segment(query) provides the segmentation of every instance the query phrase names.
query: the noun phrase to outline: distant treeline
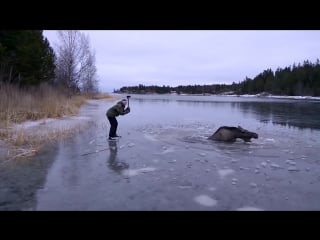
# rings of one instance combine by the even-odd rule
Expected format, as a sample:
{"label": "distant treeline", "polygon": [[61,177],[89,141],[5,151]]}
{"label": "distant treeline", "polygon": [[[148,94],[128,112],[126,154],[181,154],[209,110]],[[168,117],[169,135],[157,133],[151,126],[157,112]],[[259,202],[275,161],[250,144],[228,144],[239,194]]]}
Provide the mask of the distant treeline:
{"label": "distant treeline", "polygon": [[315,64],[307,60],[300,64],[278,69],[274,72],[270,69],[265,70],[252,79],[247,77],[242,82],[229,84],[195,85],[179,86],[175,87],[165,86],[145,86],[141,84],[137,86],[124,87],[114,91],[120,93],[135,93],[139,94],[154,93],[163,94],[175,92],[178,94],[220,94],[225,93],[241,95],[244,94],[256,94],[266,92],[275,95],[298,96],[320,96],[320,62],[318,58]]}

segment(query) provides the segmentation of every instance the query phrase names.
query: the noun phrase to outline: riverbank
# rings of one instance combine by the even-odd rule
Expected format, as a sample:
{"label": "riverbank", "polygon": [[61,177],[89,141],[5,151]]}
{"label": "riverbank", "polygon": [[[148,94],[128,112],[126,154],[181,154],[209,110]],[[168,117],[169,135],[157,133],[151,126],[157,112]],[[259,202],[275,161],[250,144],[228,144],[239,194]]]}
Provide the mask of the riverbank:
{"label": "riverbank", "polygon": [[249,98],[251,97],[256,98],[277,99],[299,100],[309,100],[320,101],[320,97],[307,96],[303,96],[277,95],[273,95],[269,93],[264,92],[256,94],[244,94],[240,95],[231,93],[232,92],[227,92],[219,94],[212,94],[208,93],[196,94],[182,93],[178,94],[174,92],[175,93],[158,94],[160,93],[142,93],[144,94],[138,93],[131,93],[127,92],[129,93],[121,93],[123,94],[142,95],[161,96],[165,95],[178,96],[210,96],[229,97],[238,97]]}
{"label": "riverbank", "polygon": [[92,123],[92,119],[90,117],[82,115],[81,109],[89,106],[95,102],[101,99],[108,102],[118,99],[114,96],[105,94],[103,95],[98,95],[86,96],[83,102],[76,107],[73,107],[73,111],[58,117],[47,117],[34,120],[27,120],[20,123],[6,122],[2,121],[0,131],[0,163],[17,159],[22,159],[34,156],[40,151],[45,144],[52,143],[66,138],[80,132]]}

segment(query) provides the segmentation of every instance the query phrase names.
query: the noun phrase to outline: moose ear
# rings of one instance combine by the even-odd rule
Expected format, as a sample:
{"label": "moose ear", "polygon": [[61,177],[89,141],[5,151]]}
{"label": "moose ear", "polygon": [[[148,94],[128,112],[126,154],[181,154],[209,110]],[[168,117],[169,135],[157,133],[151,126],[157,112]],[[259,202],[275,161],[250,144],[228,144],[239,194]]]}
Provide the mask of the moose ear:
{"label": "moose ear", "polygon": [[245,132],[248,131],[244,129],[240,126],[238,126],[238,128],[241,132]]}

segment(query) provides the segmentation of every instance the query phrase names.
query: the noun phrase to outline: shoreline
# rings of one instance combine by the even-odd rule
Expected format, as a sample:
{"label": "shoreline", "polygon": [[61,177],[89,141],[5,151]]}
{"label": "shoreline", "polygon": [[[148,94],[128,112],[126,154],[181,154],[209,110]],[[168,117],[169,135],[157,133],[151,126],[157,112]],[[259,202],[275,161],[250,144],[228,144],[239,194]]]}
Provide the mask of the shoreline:
{"label": "shoreline", "polygon": [[246,98],[253,97],[271,99],[279,99],[298,100],[311,100],[320,101],[320,97],[304,96],[288,96],[274,95],[268,94],[270,95],[263,93],[250,95],[250,94],[237,95],[235,94],[210,94],[206,93],[202,94],[189,94],[181,93],[183,94],[171,93],[160,94],[158,93],[116,93],[120,95],[123,94],[142,95],[160,95],[158,96],[164,95],[183,96],[207,96],[226,97],[242,97]]}
{"label": "shoreline", "polygon": [[88,116],[84,116],[82,112],[84,109],[89,107],[97,101],[102,101],[111,102],[119,99],[115,96],[111,96],[110,98],[102,99],[88,99],[79,109],[78,114],[65,116],[58,118],[46,118],[33,121],[29,120],[18,124],[14,124],[5,129],[10,136],[7,140],[0,139],[0,164],[13,160],[34,157],[43,147],[43,146],[49,143],[53,143],[60,141],[76,134],[90,126],[93,122],[92,118]]}

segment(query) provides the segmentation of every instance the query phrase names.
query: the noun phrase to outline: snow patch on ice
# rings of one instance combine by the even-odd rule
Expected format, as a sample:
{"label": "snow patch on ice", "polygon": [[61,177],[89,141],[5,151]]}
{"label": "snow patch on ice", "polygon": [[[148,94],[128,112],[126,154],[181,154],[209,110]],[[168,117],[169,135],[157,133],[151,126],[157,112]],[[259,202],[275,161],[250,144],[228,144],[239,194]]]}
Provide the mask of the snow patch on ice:
{"label": "snow patch on ice", "polygon": [[206,153],[201,152],[203,153],[198,153],[200,156],[205,157],[206,155]]}
{"label": "snow patch on ice", "polygon": [[195,198],[194,200],[199,204],[203,206],[211,207],[216,205],[217,204],[217,200],[213,199],[210,197],[206,195],[200,195],[196,197]]}
{"label": "snow patch on ice", "polygon": [[50,118],[46,118],[48,119],[44,119],[33,121],[27,121],[17,125],[19,127],[28,128],[37,126],[46,124],[47,123],[53,122],[54,121],[58,121],[58,119]]}
{"label": "snow patch on ice", "polygon": [[242,207],[235,210],[239,211],[263,211],[263,209],[255,207],[248,206],[244,206],[246,207]]}
{"label": "snow patch on ice", "polygon": [[142,173],[144,173],[151,172],[156,170],[156,168],[150,167],[144,167],[146,168],[132,169],[127,169],[122,172],[123,175],[131,177],[132,176],[136,176]]}
{"label": "snow patch on ice", "polygon": [[219,174],[221,178],[223,178],[228,175],[234,173],[234,170],[230,169],[221,169],[223,170],[218,170],[218,174]]}
{"label": "snow patch on ice", "polygon": [[164,154],[172,152],[176,151],[175,150],[173,147],[168,147],[170,148],[162,148],[165,150],[160,153],[160,154]]}
{"label": "snow patch on ice", "polygon": [[264,140],[266,140],[266,141],[270,142],[274,142],[276,141],[272,138],[268,138]]}
{"label": "snow patch on ice", "polygon": [[147,134],[144,134],[144,137],[148,140],[153,141],[157,141],[159,140],[155,139],[155,137],[151,135]]}

